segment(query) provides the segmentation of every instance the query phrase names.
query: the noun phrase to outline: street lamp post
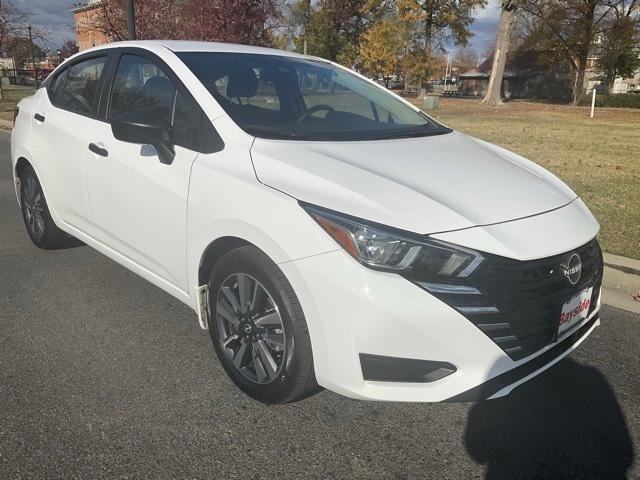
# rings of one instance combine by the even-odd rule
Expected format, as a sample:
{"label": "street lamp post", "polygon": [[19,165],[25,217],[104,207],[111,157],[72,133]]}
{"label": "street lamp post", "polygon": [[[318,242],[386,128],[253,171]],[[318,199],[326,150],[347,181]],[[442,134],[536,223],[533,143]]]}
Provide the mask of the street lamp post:
{"label": "street lamp post", "polygon": [[36,65],[35,57],[34,52],[34,45],[32,35],[32,27],[28,25],[28,30],[30,43],[30,47],[32,60],[32,64],[34,72],[35,86],[37,90],[39,88],[38,73]]}
{"label": "street lamp post", "polygon": [[303,54],[307,55],[308,42],[307,39],[307,34],[311,11],[311,0],[305,0],[304,24],[304,31]]}
{"label": "street lamp post", "polygon": [[135,14],[134,9],[133,0],[126,0],[127,21],[128,23],[128,40],[136,40],[135,19]]}

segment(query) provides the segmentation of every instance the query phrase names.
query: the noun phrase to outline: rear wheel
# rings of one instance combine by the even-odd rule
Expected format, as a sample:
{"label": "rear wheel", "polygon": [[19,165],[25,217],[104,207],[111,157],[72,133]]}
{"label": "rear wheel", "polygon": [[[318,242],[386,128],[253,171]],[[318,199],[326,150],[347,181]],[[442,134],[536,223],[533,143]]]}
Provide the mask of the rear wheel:
{"label": "rear wheel", "polygon": [[79,241],[67,234],[56,226],[50,214],[42,188],[33,168],[27,165],[22,171],[20,175],[20,199],[22,214],[27,232],[33,243],[38,247],[44,249],[58,249],[81,245]]}
{"label": "rear wheel", "polygon": [[209,302],[212,318],[209,330],[216,352],[229,376],[239,388],[252,397],[265,403],[285,403],[305,397],[319,390],[314,375],[310,340],[304,315],[293,289],[280,269],[263,252],[252,246],[244,246],[225,254],[216,264],[210,277],[209,287],[210,291]]}

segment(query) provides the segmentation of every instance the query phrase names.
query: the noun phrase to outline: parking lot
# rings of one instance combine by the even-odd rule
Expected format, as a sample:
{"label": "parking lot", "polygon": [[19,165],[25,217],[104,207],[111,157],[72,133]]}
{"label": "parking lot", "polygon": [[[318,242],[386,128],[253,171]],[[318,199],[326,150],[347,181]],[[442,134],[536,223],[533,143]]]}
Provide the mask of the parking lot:
{"label": "parking lot", "polygon": [[640,478],[640,325],[640,317],[605,306],[602,311],[602,325],[570,357],[502,399],[475,404],[403,404],[354,401],[326,391],[298,403],[281,406],[263,406],[241,393],[228,379],[216,359],[207,333],[198,328],[194,313],[178,301],[88,247],[54,251],[40,251],[28,241],[14,196],[9,159],[9,135],[0,131],[0,478],[231,478],[352,478],[383,479],[543,478],[594,479]]}

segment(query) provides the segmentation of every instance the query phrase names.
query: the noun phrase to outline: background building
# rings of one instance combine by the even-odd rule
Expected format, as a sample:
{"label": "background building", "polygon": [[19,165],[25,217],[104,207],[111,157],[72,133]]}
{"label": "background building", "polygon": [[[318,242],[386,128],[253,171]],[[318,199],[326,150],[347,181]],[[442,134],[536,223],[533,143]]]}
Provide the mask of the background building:
{"label": "background building", "polygon": [[86,5],[70,10],[74,14],[75,28],[77,39],[77,45],[80,51],[90,48],[94,46],[103,44],[108,42],[109,40],[105,34],[94,27],[96,16],[100,15],[100,0],[87,0]]}

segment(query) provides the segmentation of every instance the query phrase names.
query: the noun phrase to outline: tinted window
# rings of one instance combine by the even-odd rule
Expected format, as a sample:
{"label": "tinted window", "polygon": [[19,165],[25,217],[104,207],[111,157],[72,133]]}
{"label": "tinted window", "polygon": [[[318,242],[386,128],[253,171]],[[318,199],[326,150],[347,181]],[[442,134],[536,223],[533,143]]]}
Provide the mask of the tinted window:
{"label": "tinted window", "polygon": [[52,83],[49,88],[49,96],[53,104],[57,104],[56,100],[59,96],[65,81],[68,71],[67,69],[60,73],[54,78]]}
{"label": "tinted window", "polygon": [[344,69],[334,66],[327,62],[288,56],[211,52],[190,52],[178,54],[234,121],[247,132],[258,137],[307,140],[368,140],[422,136],[446,133],[450,131],[379,87]]}
{"label": "tinted window", "polygon": [[141,112],[150,113],[155,117],[161,119],[168,125],[172,127],[173,140],[175,144],[188,148],[194,148],[194,110],[162,69],[150,60],[141,56],[126,54],[121,57],[115,76],[111,95],[110,118],[124,113]]}
{"label": "tinted window", "polygon": [[266,109],[280,111],[280,100],[275,85],[266,72],[261,68],[257,67],[254,71],[256,83],[255,92],[250,96],[238,96],[239,90],[233,86],[233,76],[232,72],[225,72],[224,75],[216,79],[213,83],[215,87],[217,95],[221,96],[230,103],[240,104],[253,105]]}
{"label": "tinted window", "polygon": [[[98,57],[77,63],[68,69],[62,88],[61,94],[56,98],[57,106],[84,115],[92,116],[96,110],[99,97],[99,81],[106,62],[106,57]],[[55,89],[57,81],[53,83]]]}
{"label": "tinted window", "polygon": [[196,121],[197,109],[191,108],[191,104],[187,100],[182,93],[177,92],[172,124],[173,126],[173,140],[175,144],[191,148],[190,145],[197,145],[197,140],[195,137],[196,130],[194,127]]}

